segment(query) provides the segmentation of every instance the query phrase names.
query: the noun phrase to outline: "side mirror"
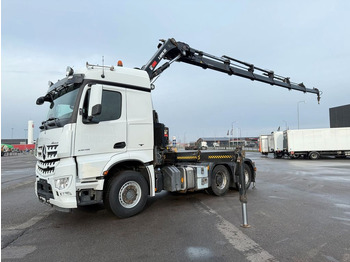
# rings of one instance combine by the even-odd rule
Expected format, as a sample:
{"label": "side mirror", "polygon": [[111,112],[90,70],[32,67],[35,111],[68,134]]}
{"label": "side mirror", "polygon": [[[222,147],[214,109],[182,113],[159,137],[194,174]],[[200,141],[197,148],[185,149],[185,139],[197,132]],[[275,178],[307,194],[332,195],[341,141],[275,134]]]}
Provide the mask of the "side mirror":
{"label": "side mirror", "polygon": [[102,110],[102,106],[101,104],[97,104],[93,106],[92,109],[92,116],[96,116],[101,114]]}
{"label": "side mirror", "polygon": [[95,116],[97,116],[101,114],[102,110],[102,92],[103,90],[102,85],[94,85],[91,87],[90,94],[88,112],[88,119],[93,122],[94,115]]}
{"label": "side mirror", "polygon": [[39,97],[36,101],[36,104],[39,105],[40,105],[44,104],[45,100],[46,99],[42,96],[43,97]]}
{"label": "side mirror", "polygon": [[36,102],[37,105],[41,105],[45,103],[43,102],[47,102],[46,101],[51,103],[50,109],[51,108],[53,108],[54,102],[53,103],[53,98],[51,94],[46,94],[46,96],[42,96],[37,99]]}

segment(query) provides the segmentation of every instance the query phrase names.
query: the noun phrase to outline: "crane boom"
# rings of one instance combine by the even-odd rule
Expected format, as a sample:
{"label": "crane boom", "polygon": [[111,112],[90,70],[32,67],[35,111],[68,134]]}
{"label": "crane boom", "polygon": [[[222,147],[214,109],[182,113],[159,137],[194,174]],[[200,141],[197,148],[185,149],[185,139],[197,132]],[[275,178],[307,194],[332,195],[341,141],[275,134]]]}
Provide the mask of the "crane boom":
{"label": "crane boom", "polygon": [[[169,67],[171,63],[175,61],[187,63],[193,65],[198,66],[204,69],[210,69],[221,72],[261,82],[282,87],[287,89],[317,94],[317,100],[320,101],[320,91],[316,88],[306,88],[304,84],[291,82],[289,77],[285,77],[275,74],[274,71],[264,69],[257,67],[254,65],[225,55],[221,57],[217,57],[207,53],[197,50],[182,42],[179,42],[172,38],[165,40],[159,40],[163,43],[158,44],[158,50],[149,61],[149,62],[142,67],[148,74],[151,80],[153,80]],[[159,65],[162,59],[169,60],[160,66]]]}

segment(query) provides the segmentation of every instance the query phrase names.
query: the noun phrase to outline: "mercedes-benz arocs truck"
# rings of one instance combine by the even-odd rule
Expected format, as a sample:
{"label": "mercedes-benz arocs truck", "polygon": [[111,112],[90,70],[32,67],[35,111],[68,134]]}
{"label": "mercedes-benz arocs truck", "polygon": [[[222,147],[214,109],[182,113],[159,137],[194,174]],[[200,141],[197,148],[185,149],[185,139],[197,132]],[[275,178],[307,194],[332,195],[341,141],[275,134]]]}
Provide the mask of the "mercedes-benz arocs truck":
{"label": "mercedes-benz arocs truck", "polygon": [[[50,82],[48,90],[45,95],[37,99],[37,105],[49,103],[47,119],[41,123],[37,145],[36,184],[35,188],[36,194],[40,201],[47,203],[61,210],[68,210],[84,205],[102,203],[118,217],[128,217],[136,214],[143,209],[148,198],[163,190],[174,192],[184,192],[206,189],[216,195],[224,195],[230,187],[237,185],[242,192],[255,180],[255,167],[253,161],[241,157],[241,153],[236,151],[193,151],[175,152],[169,149],[169,129],[159,121],[158,116],[152,105],[151,92],[154,88],[154,80],[174,61],[182,62],[270,84],[301,91],[315,93],[319,97],[318,89],[308,89],[302,84],[294,84],[287,78],[275,75],[272,71],[268,71],[226,56],[216,57],[197,50],[184,43],[169,39],[160,44],[156,53],[146,65],[138,69],[125,68],[118,62],[118,66],[102,66],[86,64],[86,69],[74,72],[72,68],[67,68],[66,77],[54,84]],[[171,61],[159,65],[162,59]]]}

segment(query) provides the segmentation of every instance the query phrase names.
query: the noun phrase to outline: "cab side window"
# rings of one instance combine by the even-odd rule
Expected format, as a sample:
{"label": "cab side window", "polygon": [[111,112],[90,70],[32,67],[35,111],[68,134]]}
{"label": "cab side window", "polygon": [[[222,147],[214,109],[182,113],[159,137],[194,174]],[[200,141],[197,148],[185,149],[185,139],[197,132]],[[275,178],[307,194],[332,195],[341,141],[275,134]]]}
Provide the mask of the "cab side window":
{"label": "cab side window", "polygon": [[[94,119],[98,122],[116,120],[120,118],[121,116],[122,97],[121,93],[117,92],[118,91],[103,90],[102,97],[102,110],[100,115],[94,117]],[[84,101],[82,113],[83,117],[83,121],[84,123],[88,123],[90,121],[87,121],[88,115],[88,111],[90,92],[90,88],[86,93],[86,95]]]}
{"label": "cab side window", "polygon": [[102,110],[101,115],[97,116],[96,119],[100,121],[105,121],[116,120],[120,118],[121,114],[121,93],[113,91],[105,90],[103,90],[102,97]]}

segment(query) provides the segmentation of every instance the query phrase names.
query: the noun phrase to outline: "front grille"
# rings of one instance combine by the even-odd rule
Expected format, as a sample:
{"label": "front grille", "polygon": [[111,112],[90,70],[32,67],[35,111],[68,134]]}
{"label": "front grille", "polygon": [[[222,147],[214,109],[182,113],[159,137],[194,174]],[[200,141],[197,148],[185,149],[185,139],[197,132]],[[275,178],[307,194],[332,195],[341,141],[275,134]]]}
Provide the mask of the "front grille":
{"label": "front grille", "polygon": [[59,160],[53,160],[49,161],[37,161],[37,171],[40,175],[45,176],[53,175],[55,171],[55,168],[59,162]]}
{"label": "front grille", "polygon": [[57,159],[58,145],[59,144],[51,144],[49,145],[42,145],[37,147],[37,154],[36,156],[38,160],[37,163],[37,171],[39,175],[46,176],[53,175],[55,171],[55,167],[56,167],[59,161],[59,159]]}

